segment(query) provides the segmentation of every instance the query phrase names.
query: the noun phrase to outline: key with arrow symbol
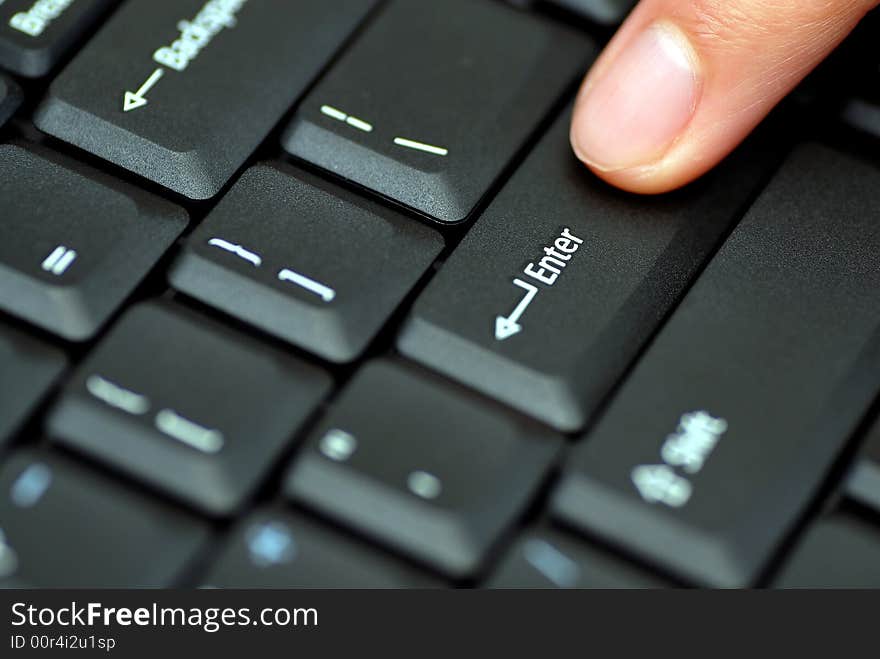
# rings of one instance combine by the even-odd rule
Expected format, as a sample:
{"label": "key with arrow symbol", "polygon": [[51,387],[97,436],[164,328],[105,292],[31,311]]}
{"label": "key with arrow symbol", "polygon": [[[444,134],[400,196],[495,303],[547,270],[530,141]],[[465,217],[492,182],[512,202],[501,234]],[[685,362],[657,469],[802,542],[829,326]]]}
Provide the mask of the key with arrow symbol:
{"label": "key with arrow symbol", "polygon": [[501,316],[497,316],[495,320],[495,336],[496,340],[501,341],[505,340],[517,334],[522,331],[522,327],[518,322],[534,298],[538,291],[537,287],[519,279],[514,279],[512,283],[526,291],[526,294],[517,305],[513,312],[507,317]]}
{"label": "key with arrow symbol", "polygon": [[164,69],[157,68],[136,92],[126,91],[124,94],[123,111],[128,112],[146,105],[148,102],[146,95],[161,78],[164,74]]}
{"label": "key with arrow symbol", "polygon": [[[336,53],[377,4],[379,0],[297,0],[293,2],[245,2],[241,0],[196,0],[184,2],[157,2],[153,0],[130,0],[109,3],[120,6],[89,41],[88,48],[80,49],[53,83],[32,118],[40,130],[192,200],[209,200],[219,193],[287,112],[300,99]],[[338,95],[324,97],[354,110],[355,106]],[[94,0],[74,3],[73,7],[102,4]]]}

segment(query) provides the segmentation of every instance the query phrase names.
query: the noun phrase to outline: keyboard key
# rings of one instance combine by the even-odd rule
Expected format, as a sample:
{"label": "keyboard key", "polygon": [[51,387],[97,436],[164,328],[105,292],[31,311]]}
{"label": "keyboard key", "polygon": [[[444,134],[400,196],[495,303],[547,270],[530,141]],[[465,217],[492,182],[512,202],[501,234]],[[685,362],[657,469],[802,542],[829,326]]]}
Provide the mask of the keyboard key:
{"label": "keyboard key", "polygon": [[507,589],[531,588],[540,589],[616,589],[661,588],[667,585],[629,565],[621,560],[553,529],[542,528],[528,532],[519,539],[487,584],[488,588]]}
{"label": "keyboard key", "polygon": [[564,431],[577,431],[585,425],[741,211],[766,170],[765,158],[743,156],[694,187],[663,198],[641,198],[612,191],[592,174],[570,153],[568,112],[564,114],[479,219],[417,301],[397,345],[403,354]]}
{"label": "keyboard key", "polygon": [[26,418],[64,369],[67,361],[63,353],[11,328],[0,327],[0,448],[5,443]]}
{"label": "keyboard key", "polygon": [[880,513],[880,420],[877,421],[870,430],[864,446],[846,480],[844,491],[849,498],[871,508]]}
{"label": "keyboard key", "polygon": [[778,588],[880,588],[880,529],[857,519],[844,516],[839,516],[817,522],[811,526],[783,567],[774,584]]}
{"label": "keyboard key", "polygon": [[185,228],[188,217],[182,209],[66,158],[43,149],[27,150],[15,145],[0,145],[0,206],[4,211],[0,219],[4,239],[0,245],[0,308],[69,340],[84,340],[93,336],[140,282]]}
{"label": "keyboard key", "polygon": [[370,589],[432,587],[434,583],[411,569],[379,553],[362,542],[349,539],[302,516],[270,511],[264,511],[253,515],[238,526],[206,579],[206,586],[224,588],[325,588]]}
{"label": "keyboard key", "polygon": [[20,91],[16,85],[10,80],[0,74],[0,127],[2,127],[18,108],[22,100]]}
{"label": "keyboard key", "polygon": [[298,428],[329,390],[329,377],[316,369],[188,312],[152,304],[131,309],[80,367],[48,420],[49,434],[62,443],[86,452],[210,514],[223,515],[234,512],[252,492]]}
{"label": "keyboard key", "polygon": [[751,584],[812,499],[880,387],[880,308],[875,302],[880,283],[880,226],[875,215],[880,198],[880,171],[822,147],[801,147],[774,179],[702,275],[638,364],[578,453],[553,501],[558,518],[621,545],[700,584],[737,587]]}
{"label": "keyboard key", "polygon": [[27,588],[121,588],[168,587],[176,584],[183,571],[209,539],[209,527],[198,520],[125,488],[107,478],[59,457],[28,452],[15,455],[0,471],[0,587]]}
{"label": "keyboard key", "polygon": [[325,182],[312,175],[281,165],[260,165],[250,169],[194,233],[170,275],[170,282],[179,290],[333,362],[345,362],[358,357],[444,246],[441,237],[430,229]]}
{"label": "keyboard key", "polygon": [[582,74],[594,51],[590,43],[573,33],[497,3],[474,0],[451,0],[427,3],[419,0],[394,0],[306,97],[282,139],[286,151],[445,223],[464,220],[562,94]]}
{"label": "keyboard key", "polygon": [[38,77],[47,74],[61,58],[117,0],[8,0],[0,3],[0,67],[26,77]]}
{"label": "keyboard key", "polygon": [[545,3],[572,11],[601,25],[614,26],[621,23],[636,3],[636,0],[545,0]]}
{"label": "keyboard key", "polygon": [[130,0],[112,17],[51,86],[44,104],[38,109],[34,122],[44,131],[194,200],[215,196],[300,95],[371,8],[375,0],[314,0],[246,2],[242,0],[180,0],[176,2]]}
{"label": "keyboard key", "polygon": [[523,510],[543,478],[560,445],[537,426],[492,407],[443,383],[394,363],[377,362],[362,369],[312,435],[311,439],[288,475],[287,490],[292,497],[457,578],[471,575],[479,568],[491,546]]}

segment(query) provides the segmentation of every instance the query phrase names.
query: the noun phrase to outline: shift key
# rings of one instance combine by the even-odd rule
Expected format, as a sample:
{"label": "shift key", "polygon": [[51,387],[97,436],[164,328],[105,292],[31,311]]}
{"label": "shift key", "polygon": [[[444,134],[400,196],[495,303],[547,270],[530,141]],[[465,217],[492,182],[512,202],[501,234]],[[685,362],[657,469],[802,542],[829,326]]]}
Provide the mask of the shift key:
{"label": "shift key", "polygon": [[584,426],[728,229],[736,221],[761,178],[767,159],[761,150],[739,153],[723,168],[695,186],[663,198],[639,198],[610,190],[573,156],[568,138],[569,114],[559,120],[477,222],[418,301],[397,345],[404,354],[563,431],[576,431]]}
{"label": "shift key", "polygon": [[39,129],[194,200],[214,197],[303,92],[375,4],[375,0],[296,0],[181,0],[174,2],[131,0],[122,7],[52,84],[34,119]]}
{"label": "shift key", "polygon": [[586,441],[580,446],[554,500],[556,517],[702,585],[733,587],[753,585],[810,504],[880,388],[880,221],[880,170],[819,146],[806,146],[790,158],[720,250],[646,352]]}

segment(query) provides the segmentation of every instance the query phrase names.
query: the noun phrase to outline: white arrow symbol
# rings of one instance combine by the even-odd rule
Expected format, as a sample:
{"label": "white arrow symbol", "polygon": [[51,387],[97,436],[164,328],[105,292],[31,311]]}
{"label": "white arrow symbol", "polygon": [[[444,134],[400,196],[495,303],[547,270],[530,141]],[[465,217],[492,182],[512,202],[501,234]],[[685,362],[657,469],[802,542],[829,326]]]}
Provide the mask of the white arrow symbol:
{"label": "white arrow symbol", "polygon": [[518,304],[512,313],[507,317],[497,316],[495,322],[495,337],[497,341],[502,341],[520,332],[522,328],[518,321],[531,303],[538,291],[537,287],[519,279],[514,279],[513,283],[526,291],[526,295]]}
{"label": "white arrow symbol", "polygon": [[126,112],[139,108],[147,104],[148,100],[145,96],[164,74],[164,69],[158,67],[149,77],[139,89],[135,92],[125,91],[124,96],[123,111]]}

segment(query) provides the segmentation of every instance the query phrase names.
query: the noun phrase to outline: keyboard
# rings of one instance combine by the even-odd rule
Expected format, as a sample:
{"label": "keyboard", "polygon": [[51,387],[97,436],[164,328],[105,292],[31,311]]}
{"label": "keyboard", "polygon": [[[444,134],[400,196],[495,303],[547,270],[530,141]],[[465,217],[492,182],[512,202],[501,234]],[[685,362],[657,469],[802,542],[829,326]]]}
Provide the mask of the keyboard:
{"label": "keyboard", "polygon": [[571,108],[579,80],[634,3],[627,0],[333,0],[123,0],[6,0],[0,11],[0,586],[20,588],[99,587],[262,588],[775,588],[880,586],[880,65],[876,52],[878,20],[870,19],[712,173],[681,191],[643,198],[609,188],[574,158],[567,139]]}

